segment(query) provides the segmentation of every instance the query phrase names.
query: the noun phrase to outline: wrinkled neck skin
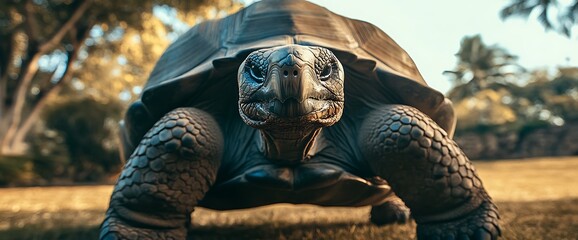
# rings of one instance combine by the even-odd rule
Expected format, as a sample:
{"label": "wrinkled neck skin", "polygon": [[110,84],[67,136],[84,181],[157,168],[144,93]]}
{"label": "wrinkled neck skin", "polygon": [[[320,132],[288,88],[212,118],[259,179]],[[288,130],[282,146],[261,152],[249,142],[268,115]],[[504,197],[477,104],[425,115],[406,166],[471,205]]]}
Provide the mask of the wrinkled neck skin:
{"label": "wrinkled neck skin", "polygon": [[322,128],[303,127],[301,128],[294,128],[293,131],[286,131],[289,129],[280,129],[260,130],[261,150],[266,158],[281,164],[296,164],[304,162],[313,156],[320,150],[321,134],[320,135]]}

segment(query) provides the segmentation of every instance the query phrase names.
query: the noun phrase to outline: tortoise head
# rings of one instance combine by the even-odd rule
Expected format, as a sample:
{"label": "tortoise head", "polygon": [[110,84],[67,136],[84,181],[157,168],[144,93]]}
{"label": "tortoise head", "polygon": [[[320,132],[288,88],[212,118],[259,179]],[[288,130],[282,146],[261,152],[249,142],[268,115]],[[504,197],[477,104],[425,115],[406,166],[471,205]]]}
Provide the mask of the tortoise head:
{"label": "tortoise head", "polygon": [[342,115],[344,102],[344,73],[342,65],[330,50],[320,47],[292,45],[257,50],[248,55],[241,65],[238,72],[239,100],[239,111],[242,118],[248,125],[260,129],[285,129],[284,134],[301,134],[290,129],[300,129],[309,130],[332,125],[338,121]]}

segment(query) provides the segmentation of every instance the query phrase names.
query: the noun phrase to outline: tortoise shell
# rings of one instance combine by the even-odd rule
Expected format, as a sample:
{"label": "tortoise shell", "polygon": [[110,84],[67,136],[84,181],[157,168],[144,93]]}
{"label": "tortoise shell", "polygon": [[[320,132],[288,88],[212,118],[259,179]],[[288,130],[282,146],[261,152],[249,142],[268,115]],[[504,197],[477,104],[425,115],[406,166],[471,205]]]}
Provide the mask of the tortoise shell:
{"label": "tortoise shell", "polygon": [[224,128],[232,121],[240,121],[237,108],[238,94],[236,74],[241,63],[249,53],[258,49],[290,44],[296,44],[329,48],[341,62],[345,70],[345,110],[340,124],[342,128],[356,130],[355,126],[372,108],[385,104],[403,104],[413,106],[428,115],[451,135],[455,127],[455,118],[451,104],[440,92],[428,87],[413,61],[405,51],[380,29],[369,23],[340,16],[324,8],[306,1],[284,0],[266,0],[255,3],[236,13],[221,19],[206,21],[193,27],[170,46],[159,60],[151,74],[140,98],[129,107],[122,128],[124,151],[125,158],[129,155],[149,128],[166,113],[178,107],[196,107],[211,113]]}

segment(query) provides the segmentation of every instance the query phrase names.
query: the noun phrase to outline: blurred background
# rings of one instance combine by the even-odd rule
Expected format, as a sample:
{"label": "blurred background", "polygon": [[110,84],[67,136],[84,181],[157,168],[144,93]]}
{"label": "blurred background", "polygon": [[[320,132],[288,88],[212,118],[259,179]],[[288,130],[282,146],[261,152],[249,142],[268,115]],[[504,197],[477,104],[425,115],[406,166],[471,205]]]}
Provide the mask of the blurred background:
{"label": "blurred background", "polygon": [[[255,1],[227,0],[134,0],[118,1],[96,0],[2,0],[0,4],[0,187],[14,187],[0,189],[0,239],[5,232],[7,239],[43,238],[47,236],[21,232],[32,224],[43,234],[54,227],[54,218],[61,219],[59,227],[76,226],[78,218],[83,219],[89,236],[93,237],[109,197],[111,185],[115,180],[122,166],[118,152],[117,125],[129,103],[136,99],[156,61],[170,44],[193,25],[207,19],[223,17]],[[385,31],[412,56],[427,82],[452,100],[458,116],[458,124],[455,139],[471,159],[478,160],[478,168],[498,194],[498,200],[513,201],[533,199],[530,195],[553,196],[576,205],[576,185],[567,185],[578,178],[578,141],[578,0],[561,0],[457,1],[380,1],[374,0],[342,1],[314,0],[319,4],[339,14],[373,23]],[[524,170],[528,179],[504,187],[499,185],[513,173]],[[75,205],[64,207],[56,203],[44,205],[37,202],[52,198]],[[560,178],[558,183],[542,179],[544,173]],[[27,186],[72,186],[67,188],[20,188]],[[519,197],[510,196],[516,186],[524,190]],[[216,218],[238,219],[243,217],[207,214]],[[578,219],[574,215],[565,221],[577,226]],[[557,190],[543,190],[545,184],[559,186]],[[63,234],[51,232],[49,238],[62,239]],[[518,209],[520,205],[505,203],[506,209]],[[558,210],[562,212],[577,212],[576,208]],[[80,185],[100,185],[95,188],[81,188]],[[349,224],[344,232],[352,232]],[[551,200],[555,198],[536,198],[540,200]]]}

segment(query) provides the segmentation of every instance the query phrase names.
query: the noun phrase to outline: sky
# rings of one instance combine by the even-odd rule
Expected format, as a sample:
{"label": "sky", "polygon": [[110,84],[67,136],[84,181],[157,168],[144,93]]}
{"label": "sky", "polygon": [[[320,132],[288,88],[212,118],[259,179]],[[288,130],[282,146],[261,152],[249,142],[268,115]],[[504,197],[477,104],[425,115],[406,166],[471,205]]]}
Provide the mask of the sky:
{"label": "sky", "polygon": [[[528,20],[521,18],[511,18],[503,22],[499,16],[500,10],[511,1],[499,0],[486,0],[482,1],[464,0],[419,1],[415,0],[398,1],[388,0],[357,0],[353,1],[339,0],[309,0],[334,12],[344,16],[369,22],[380,28],[397,42],[401,47],[405,49],[416,63],[426,82],[432,87],[444,93],[450,89],[451,85],[447,77],[442,74],[444,70],[452,70],[456,65],[456,59],[454,55],[458,52],[461,40],[465,36],[481,35],[484,43],[488,45],[497,45],[506,49],[511,53],[519,57],[519,63],[527,69],[546,68],[554,69],[558,66],[578,66],[578,41],[576,37],[570,39],[553,31],[545,31],[533,15]],[[247,4],[255,1],[247,0]]]}

